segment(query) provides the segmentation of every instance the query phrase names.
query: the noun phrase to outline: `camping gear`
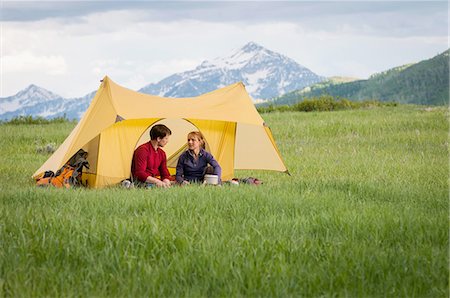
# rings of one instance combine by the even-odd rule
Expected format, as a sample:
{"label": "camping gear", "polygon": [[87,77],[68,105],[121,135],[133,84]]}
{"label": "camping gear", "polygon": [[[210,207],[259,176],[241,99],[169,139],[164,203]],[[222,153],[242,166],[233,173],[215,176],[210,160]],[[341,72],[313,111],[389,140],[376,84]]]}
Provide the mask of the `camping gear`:
{"label": "camping gear", "polygon": [[238,180],[241,184],[245,184],[258,185],[262,184],[262,181],[257,178],[251,177],[246,177],[248,178],[243,178]]}
{"label": "camping gear", "polygon": [[219,180],[217,175],[210,174],[206,174],[204,177],[204,182],[205,184],[216,185],[218,184]]}
{"label": "camping gear", "polygon": [[121,184],[123,188],[128,188],[126,189],[134,188],[134,185],[130,180],[126,179],[122,181]]}
{"label": "camping gear", "polygon": [[163,148],[167,156],[167,163],[170,173],[174,175],[178,156],[187,149],[186,135],[191,131],[201,131],[206,139],[206,150],[212,153],[222,167],[222,179],[227,180],[233,178],[235,169],[251,169],[274,170],[288,173],[269,128],[258,113],[243,84],[239,82],[193,98],[167,98],[144,94],[119,86],[110,79],[105,77],[86,112],[67,138],[54,153],[32,176],[35,177],[48,170],[55,171],[60,168],[80,149],[90,153],[87,159],[91,168],[83,172],[89,187],[98,188],[118,184],[125,179],[130,178],[131,164],[134,150],[140,145],[149,140],[149,129],[156,124],[164,124],[171,129],[172,134],[167,145]]}
{"label": "camping gear", "polygon": [[52,185],[58,188],[70,188],[74,186],[84,186],[82,180],[82,176],[83,168],[89,169],[89,163],[85,158],[89,155],[83,149],[79,149],[77,153],[72,156],[66,164],[54,174],[53,171],[45,171],[43,175],[39,175],[35,177],[37,186],[48,186]]}

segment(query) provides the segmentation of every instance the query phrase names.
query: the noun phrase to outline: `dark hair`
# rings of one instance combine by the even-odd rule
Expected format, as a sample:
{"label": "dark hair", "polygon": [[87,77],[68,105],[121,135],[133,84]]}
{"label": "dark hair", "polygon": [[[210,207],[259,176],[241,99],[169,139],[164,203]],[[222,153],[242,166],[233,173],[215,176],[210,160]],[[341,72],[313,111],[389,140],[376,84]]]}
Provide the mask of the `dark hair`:
{"label": "dark hair", "polygon": [[155,140],[158,138],[163,138],[167,136],[167,135],[171,135],[171,130],[166,126],[162,124],[158,124],[154,126],[153,126],[150,131],[150,136],[151,140]]}

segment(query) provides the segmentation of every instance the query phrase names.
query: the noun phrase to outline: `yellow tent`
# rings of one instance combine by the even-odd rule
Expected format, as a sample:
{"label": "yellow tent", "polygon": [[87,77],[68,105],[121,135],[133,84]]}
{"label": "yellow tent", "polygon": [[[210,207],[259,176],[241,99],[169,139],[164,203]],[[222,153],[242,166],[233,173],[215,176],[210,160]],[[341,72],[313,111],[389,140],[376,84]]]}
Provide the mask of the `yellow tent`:
{"label": "yellow tent", "polygon": [[97,188],[116,184],[130,176],[132,158],[134,150],[141,144],[149,140],[149,129],[155,124],[163,123],[173,131],[169,143],[163,148],[168,158],[169,171],[174,174],[178,156],[185,150],[188,131],[200,130],[205,136],[207,150],[211,152],[222,167],[222,179],[227,180],[233,178],[235,169],[260,169],[287,172],[270,130],[256,110],[242,83],[236,83],[214,91],[192,98],[167,98],[138,93],[118,85],[107,77],[105,77],[85,114],[67,138],[55,152],[33,175],[33,178],[48,170],[57,171],[80,149],[87,151],[90,168],[84,173],[89,187]]}

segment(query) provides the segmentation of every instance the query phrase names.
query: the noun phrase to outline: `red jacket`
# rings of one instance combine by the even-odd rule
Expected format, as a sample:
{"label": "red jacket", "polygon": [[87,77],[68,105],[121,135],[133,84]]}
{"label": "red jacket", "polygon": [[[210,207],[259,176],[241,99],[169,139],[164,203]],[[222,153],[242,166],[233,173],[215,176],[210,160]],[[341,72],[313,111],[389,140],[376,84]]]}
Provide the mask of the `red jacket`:
{"label": "red jacket", "polygon": [[156,177],[160,176],[161,180],[163,180],[170,177],[170,174],[167,168],[167,160],[165,152],[159,148],[155,151],[150,141],[139,146],[134,152],[131,171],[134,178],[139,180],[145,182],[148,176]]}

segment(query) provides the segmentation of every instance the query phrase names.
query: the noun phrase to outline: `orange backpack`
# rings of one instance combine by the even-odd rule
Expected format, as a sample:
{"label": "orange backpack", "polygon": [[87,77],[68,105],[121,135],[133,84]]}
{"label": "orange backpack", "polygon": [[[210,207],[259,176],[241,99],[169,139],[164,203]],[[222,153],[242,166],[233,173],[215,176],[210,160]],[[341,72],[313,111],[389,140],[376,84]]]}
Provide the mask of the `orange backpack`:
{"label": "orange backpack", "polygon": [[56,174],[51,171],[47,171],[40,177],[36,178],[36,186],[48,186],[52,185],[58,188],[69,188],[73,186],[82,186],[82,179],[81,181],[83,167],[89,168],[89,164],[86,159],[88,153],[81,149],[60,169],[56,173]]}

